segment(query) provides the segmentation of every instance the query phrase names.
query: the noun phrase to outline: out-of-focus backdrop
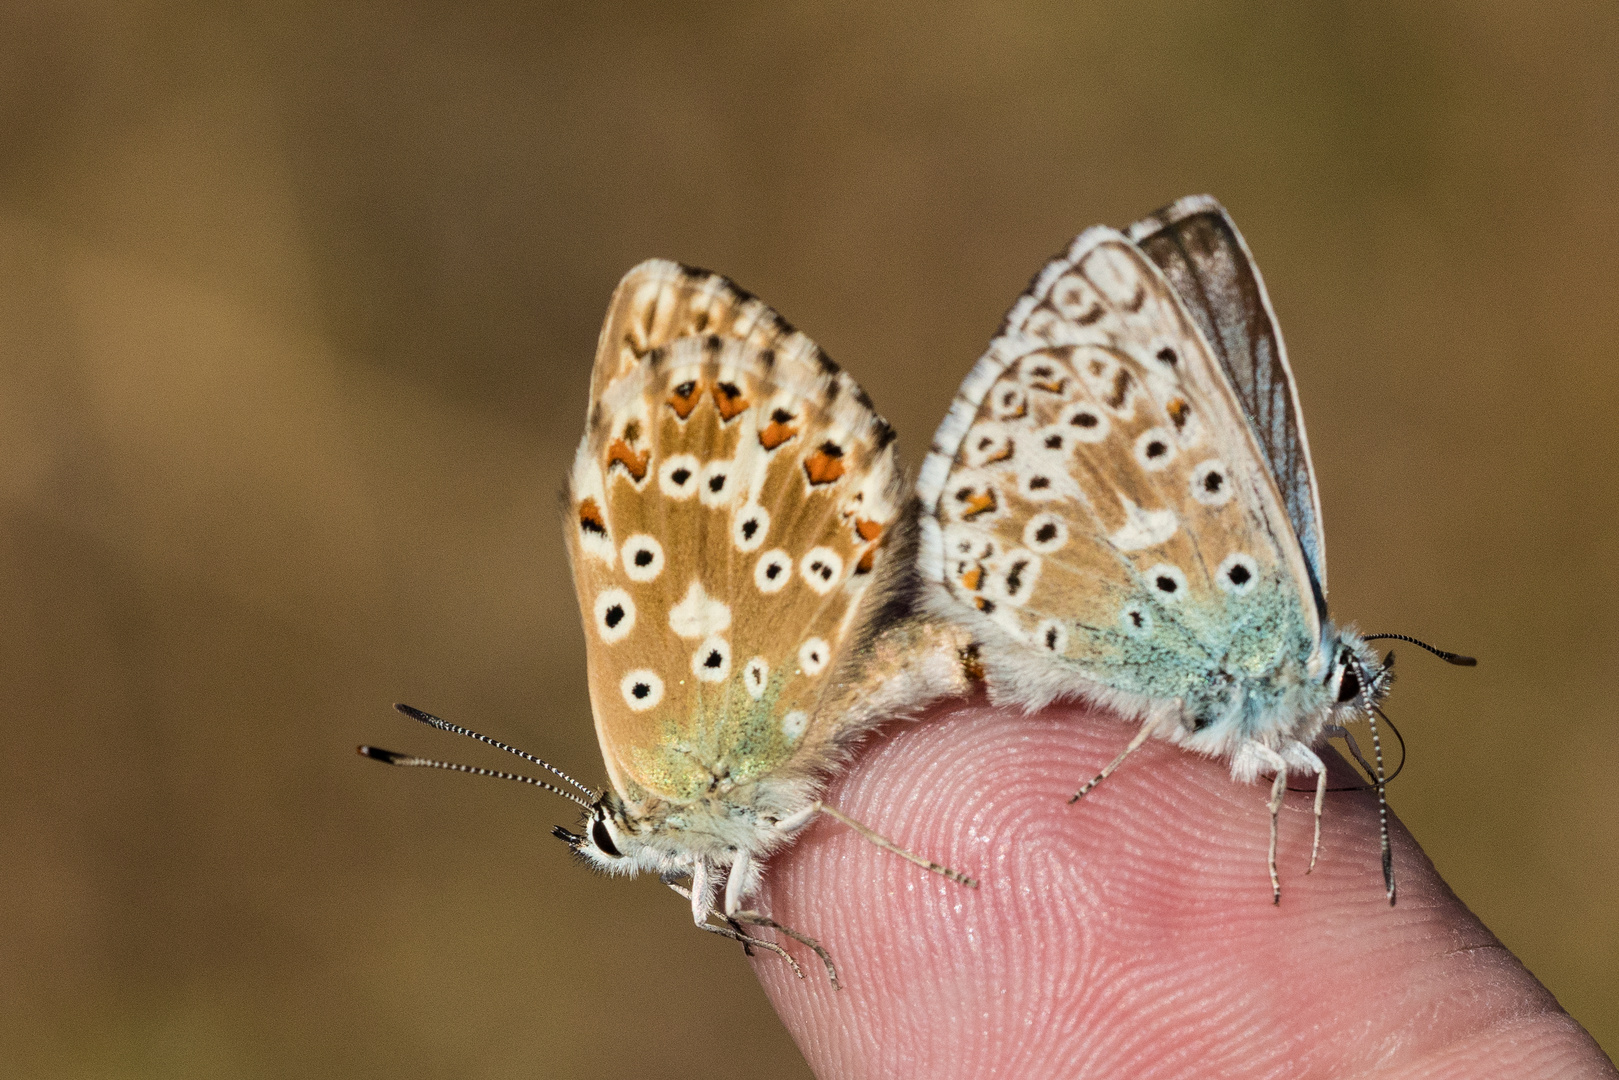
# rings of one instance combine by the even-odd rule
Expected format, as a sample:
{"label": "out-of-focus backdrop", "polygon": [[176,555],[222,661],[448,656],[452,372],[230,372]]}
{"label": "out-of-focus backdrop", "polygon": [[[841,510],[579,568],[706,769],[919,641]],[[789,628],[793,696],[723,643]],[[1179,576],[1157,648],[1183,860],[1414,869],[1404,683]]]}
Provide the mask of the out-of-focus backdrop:
{"label": "out-of-focus backdrop", "polygon": [[1278,4],[1167,3],[370,4],[15,3],[0,7],[0,693],[0,1051],[13,1075],[71,1077],[806,1075],[736,950],[693,930],[682,904],[654,881],[612,882],[581,871],[547,832],[571,807],[513,786],[383,769],[354,757],[359,740],[486,761],[476,746],[411,725],[388,708],[403,699],[507,738],[601,781],[555,495],[582,425],[589,363],[605,301],[622,271],[653,254],[723,270],[806,330],[864,381],[915,463],[953,390],[1030,274],[1087,224],[1125,224],[1182,194],[1211,191],[1228,204],[1263,267],[1295,361],[1326,509],[1335,611],[1481,656],[1470,673],[1403,651],[1393,711],[1411,747],[1392,801],[1457,891],[1610,1051],[1619,1046],[1619,200],[1619,8],[1612,4]]}

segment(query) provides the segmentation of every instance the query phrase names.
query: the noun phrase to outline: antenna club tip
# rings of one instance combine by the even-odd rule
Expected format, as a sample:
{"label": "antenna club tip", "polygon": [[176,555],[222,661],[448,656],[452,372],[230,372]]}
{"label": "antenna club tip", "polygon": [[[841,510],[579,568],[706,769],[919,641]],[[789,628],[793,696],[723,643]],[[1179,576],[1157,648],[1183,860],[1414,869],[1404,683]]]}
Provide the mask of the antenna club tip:
{"label": "antenna club tip", "polygon": [[378,747],[362,744],[357,747],[357,753],[361,756],[388,764],[398,764],[407,756]]}

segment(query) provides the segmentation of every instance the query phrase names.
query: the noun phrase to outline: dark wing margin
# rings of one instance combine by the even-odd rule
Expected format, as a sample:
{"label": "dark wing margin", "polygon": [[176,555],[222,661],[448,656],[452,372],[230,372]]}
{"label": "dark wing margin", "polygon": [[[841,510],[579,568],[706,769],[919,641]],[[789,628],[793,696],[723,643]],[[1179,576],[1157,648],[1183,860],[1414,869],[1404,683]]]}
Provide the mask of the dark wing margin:
{"label": "dark wing margin", "polygon": [[1309,570],[1318,611],[1326,620],[1326,568],[1319,499],[1302,414],[1280,331],[1258,268],[1239,232],[1220,203],[1207,195],[1186,197],[1131,226],[1127,234],[1164,273],[1215,352],[1235,390],[1281,494]]}

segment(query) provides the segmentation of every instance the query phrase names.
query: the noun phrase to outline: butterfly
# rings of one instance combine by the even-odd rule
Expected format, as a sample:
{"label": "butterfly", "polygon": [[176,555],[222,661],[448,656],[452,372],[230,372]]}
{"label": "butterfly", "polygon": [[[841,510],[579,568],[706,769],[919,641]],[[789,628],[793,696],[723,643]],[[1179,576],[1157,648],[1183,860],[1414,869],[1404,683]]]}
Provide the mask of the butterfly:
{"label": "butterfly", "polygon": [[[771,309],[718,274],[652,259],[628,271],[614,293],[598,343],[586,427],[563,492],[564,527],[587,639],[589,697],[611,788],[598,794],[533,756],[406,706],[400,709],[422,722],[481,739],[542,766],[573,788],[501,772],[571,799],[585,808],[581,831],[553,830],[588,865],[615,876],[654,873],[689,902],[696,926],[796,962],[778,945],[742,930],[743,925],[773,929],[815,950],[837,986],[836,968],[820,943],[749,908],[765,859],[821,813],[845,824],[875,844],[966,886],[974,879],[907,852],[820,799],[826,777],[846,763],[851,747],[879,721],[967,688],[966,637],[955,624],[915,613],[914,510],[894,452],[894,432],[853,379]],[[491,772],[363,747],[361,753],[390,763]]]}
{"label": "butterfly", "polygon": [[[1085,231],[1035,277],[958,391],[918,477],[921,540],[918,561],[930,609],[972,629],[992,699],[1035,709],[1058,697],[1079,696],[1143,722],[1126,749],[1073,797],[1079,800],[1151,736],[1229,761],[1233,777],[1246,783],[1272,773],[1269,866],[1273,900],[1280,902],[1276,824],[1289,772],[1315,776],[1314,869],[1327,772],[1313,745],[1324,736],[1347,737],[1346,721],[1375,715],[1391,684],[1393,653],[1381,660],[1370,641],[1403,635],[1362,635],[1329,619],[1320,502],[1296,388],[1270,301],[1248,248],[1224,209],[1209,196],[1182,199],[1122,232],[1099,226]],[[1387,895],[1395,902],[1380,741],[1372,726]],[[1457,664],[1475,661],[1416,643]]]}

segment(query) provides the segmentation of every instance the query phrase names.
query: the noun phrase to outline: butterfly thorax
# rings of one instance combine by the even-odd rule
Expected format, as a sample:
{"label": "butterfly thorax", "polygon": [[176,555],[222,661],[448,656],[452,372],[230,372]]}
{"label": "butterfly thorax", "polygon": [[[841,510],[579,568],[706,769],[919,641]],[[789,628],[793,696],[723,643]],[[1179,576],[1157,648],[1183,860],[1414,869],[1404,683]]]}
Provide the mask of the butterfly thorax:
{"label": "butterfly thorax", "polygon": [[1321,647],[1303,653],[1278,649],[1271,664],[1243,665],[1237,652],[1205,675],[1203,682],[1164,708],[1158,734],[1189,748],[1218,756],[1233,755],[1244,742],[1257,742],[1277,750],[1293,742],[1314,743],[1325,725],[1362,716],[1387,694],[1393,674],[1353,630],[1339,629],[1327,623]]}

